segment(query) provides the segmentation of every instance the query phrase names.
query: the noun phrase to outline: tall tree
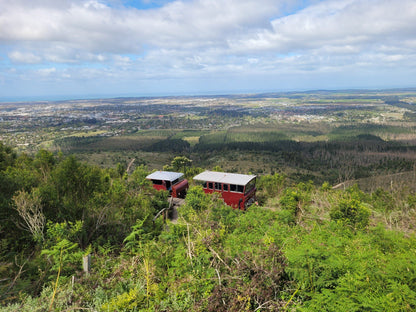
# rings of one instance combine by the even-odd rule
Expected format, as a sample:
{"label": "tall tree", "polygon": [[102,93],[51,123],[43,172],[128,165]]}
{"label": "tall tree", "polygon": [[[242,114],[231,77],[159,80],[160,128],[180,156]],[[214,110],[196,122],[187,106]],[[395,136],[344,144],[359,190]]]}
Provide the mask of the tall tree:
{"label": "tall tree", "polygon": [[193,161],[184,156],[177,156],[172,160],[171,165],[173,169],[173,170],[178,171],[186,172],[186,167],[189,167],[191,164],[192,162]]}

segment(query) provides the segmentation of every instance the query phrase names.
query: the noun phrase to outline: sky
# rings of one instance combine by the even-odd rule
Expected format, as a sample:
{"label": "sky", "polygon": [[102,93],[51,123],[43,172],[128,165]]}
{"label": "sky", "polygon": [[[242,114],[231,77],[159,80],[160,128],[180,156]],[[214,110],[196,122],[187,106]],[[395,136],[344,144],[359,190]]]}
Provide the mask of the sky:
{"label": "sky", "polygon": [[0,99],[64,97],[68,98],[161,95],[183,95],[272,92],[323,89],[371,89],[416,87],[416,0],[185,0],[0,0]]}

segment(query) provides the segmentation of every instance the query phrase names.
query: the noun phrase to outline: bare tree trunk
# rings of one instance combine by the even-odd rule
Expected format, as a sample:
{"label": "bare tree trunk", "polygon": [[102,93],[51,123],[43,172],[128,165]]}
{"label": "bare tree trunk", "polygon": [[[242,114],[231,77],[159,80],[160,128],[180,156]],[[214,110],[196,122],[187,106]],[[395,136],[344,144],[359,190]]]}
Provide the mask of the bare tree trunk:
{"label": "bare tree trunk", "polygon": [[43,213],[42,209],[40,196],[36,192],[28,193],[23,190],[17,193],[13,198],[13,200],[16,206],[16,209],[25,223],[21,224],[24,229],[30,232],[35,240],[40,242],[44,240],[43,233],[46,219]]}

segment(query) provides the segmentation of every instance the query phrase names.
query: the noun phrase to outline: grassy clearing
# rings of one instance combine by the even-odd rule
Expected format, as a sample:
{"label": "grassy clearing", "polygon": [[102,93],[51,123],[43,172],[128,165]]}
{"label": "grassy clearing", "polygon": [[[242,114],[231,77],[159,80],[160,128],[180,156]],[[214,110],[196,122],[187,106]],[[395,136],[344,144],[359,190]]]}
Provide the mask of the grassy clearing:
{"label": "grassy clearing", "polygon": [[78,132],[70,134],[69,133],[68,137],[88,137],[99,136],[104,134],[108,132],[104,130],[97,130],[95,131]]}
{"label": "grassy clearing", "polygon": [[198,138],[203,135],[209,134],[212,131],[204,130],[178,130],[172,138],[175,139],[183,139],[187,137],[198,137]]}
{"label": "grassy clearing", "polygon": [[194,136],[190,137],[183,137],[183,140],[188,141],[186,142],[190,143],[191,146],[195,146],[198,142],[199,144],[199,140],[200,136]]}
{"label": "grassy clearing", "polygon": [[175,134],[176,133],[174,129],[159,129],[155,130],[151,129],[153,130],[141,130],[136,133],[135,136],[152,137],[156,137],[167,138]]}

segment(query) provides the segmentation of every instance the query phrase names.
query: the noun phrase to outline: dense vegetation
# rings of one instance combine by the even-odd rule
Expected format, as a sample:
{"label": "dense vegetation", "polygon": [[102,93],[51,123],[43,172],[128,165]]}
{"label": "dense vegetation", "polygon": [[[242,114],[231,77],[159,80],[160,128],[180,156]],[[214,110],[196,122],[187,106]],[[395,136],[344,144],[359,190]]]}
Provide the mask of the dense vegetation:
{"label": "dense vegetation", "polygon": [[[246,212],[230,209],[218,197],[206,195],[199,186],[191,186],[185,204],[179,208],[179,218],[174,222],[163,223],[163,218],[153,219],[157,212],[168,205],[168,193],[155,191],[144,178],[150,172],[143,164],[127,174],[125,165],[105,169],[81,162],[74,157],[41,150],[33,156],[17,154],[9,147],[0,144],[0,302],[2,311],[308,311],[412,311],[416,309],[416,238],[414,234],[416,223],[416,194],[412,188],[379,189],[367,194],[356,186],[334,191],[328,183],[298,182],[279,173],[261,175],[258,179],[258,205],[252,205]],[[184,169],[188,179],[201,170],[177,158],[166,167]],[[82,271],[82,257],[91,254],[92,270],[88,275]],[[396,148],[380,141],[379,145],[362,145],[371,150]]]}

